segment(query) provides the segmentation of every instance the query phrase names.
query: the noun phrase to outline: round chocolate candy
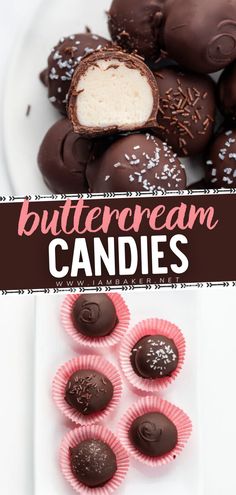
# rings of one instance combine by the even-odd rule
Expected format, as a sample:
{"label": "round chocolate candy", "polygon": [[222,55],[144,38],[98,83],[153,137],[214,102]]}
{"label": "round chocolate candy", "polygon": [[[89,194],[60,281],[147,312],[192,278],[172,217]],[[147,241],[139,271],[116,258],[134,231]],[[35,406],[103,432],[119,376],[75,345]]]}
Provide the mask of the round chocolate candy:
{"label": "round chocolate candy", "polygon": [[178,439],[178,434],[177,429],[173,422],[168,419],[165,415],[157,412],[150,412],[136,418],[132,424],[129,433],[130,438],[135,448],[143,454],[150,457],[160,457],[172,451],[176,446]]}
{"label": "round chocolate candy", "polygon": [[88,139],[82,138],[77,134],[74,133],[71,123],[68,119],[64,118],[54,124],[47,132],[42,142],[38,155],[38,165],[47,186],[54,193],[63,193],[63,194],[88,192],[88,186],[85,174],[85,169],[94,146],[92,141]]}
{"label": "round chocolate candy", "polygon": [[81,442],[75,447],[70,449],[70,459],[72,472],[78,481],[89,487],[93,488],[102,486],[112,478],[116,472],[117,468],[117,463],[115,454],[109,445],[99,440],[89,439]]}
{"label": "round chocolate candy", "polygon": [[133,134],[121,137],[114,142],[101,156],[87,167],[86,173],[90,191],[98,193],[103,192],[158,191],[185,189],[186,185],[186,176],[184,167],[170,148],[156,137],[147,133],[145,134]]}
{"label": "round chocolate candy", "polygon": [[139,376],[146,379],[160,379],[171,375],[176,370],[178,363],[178,356],[179,358],[178,350],[173,340],[161,335],[147,335],[140,339],[133,348],[131,352],[131,362],[134,372]]}
{"label": "round chocolate candy", "polygon": [[96,337],[102,337],[110,334],[114,329],[118,321],[115,306],[109,297],[104,294],[88,294],[79,296],[74,305],[72,312],[72,318],[76,329],[85,336],[93,338]]}
{"label": "round chocolate candy", "polygon": [[166,0],[164,3],[164,21],[162,24],[162,46],[171,58],[175,60],[180,65],[192,70],[202,73],[210,73],[215,72],[225,67],[236,58],[236,2],[229,0],[193,0],[189,0],[186,9],[186,0]]}
{"label": "round chocolate candy", "polygon": [[50,102],[63,114],[67,114],[66,109],[67,105],[68,93],[73,75],[76,67],[77,67],[84,56],[92,52],[111,45],[111,42],[99,36],[89,33],[81,33],[62,38],[53,49],[48,59],[48,67],[40,75],[40,79],[48,88],[48,97]]}
{"label": "round chocolate candy", "polygon": [[86,370],[82,369],[75,372],[69,379],[66,388],[65,395],[65,399],[68,404],[85,416],[99,412],[105,409],[113,397],[113,385],[107,377],[101,373],[95,370]]}
{"label": "round chocolate candy", "polygon": [[115,42],[124,49],[131,52],[135,51],[142,56],[149,62],[155,62],[160,56],[159,29],[163,18],[161,8],[162,4],[162,0],[132,0],[113,0],[112,4],[108,13],[108,20],[109,28],[113,41]]}
{"label": "round chocolate candy", "polygon": [[218,188],[236,188],[236,129],[232,130],[228,130],[218,135],[212,143],[208,151],[206,163],[207,167],[206,174],[206,179],[209,183],[211,187]]}
{"label": "round chocolate candy", "polygon": [[190,156],[204,151],[212,135],[213,131],[216,110],[215,95],[215,86],[212,80],[209,76],[201,75],[185,71],[176,67],[167,67],[159,70],[155,73],[160,95],[160,105],[157,117],[157,122],[158,126],[153,131],[161,140],[166,141],[179,156]]}
{"label": "round chocolate candy", "polygon": [[225,117],[228,117],[233,120],[236,120],[236,60],[226,68],[222,74],[219,80],[217,88],[217,93],[219,105],[221,111]]}
{"label": "round chocolate candy", "polygon": [[92,137],[111,135],[120,132],[151,128],[156,125],[156,121],[159,103],[159,93],[154,75],[141,58],[127,53],[118,48],[112,47],[92,53],[83,59],[75,71],[70,88],[68,100],[68,115],[73,125],[74,130],[81,135]]}

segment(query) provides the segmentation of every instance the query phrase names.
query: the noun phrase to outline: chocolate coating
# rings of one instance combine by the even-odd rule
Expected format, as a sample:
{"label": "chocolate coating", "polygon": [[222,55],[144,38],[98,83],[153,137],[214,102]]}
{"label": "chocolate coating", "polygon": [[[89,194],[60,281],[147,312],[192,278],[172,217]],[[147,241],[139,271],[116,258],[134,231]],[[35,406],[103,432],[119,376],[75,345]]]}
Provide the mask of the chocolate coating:
{"label": "chocolate coating", "polygon": [[204,189],[202,190],[206,189],[209,189],[209,186],[205,178],[201,179],[200,181],[190,184],[187,189],[192,190],[194,190],[199,189],[197,190]]}
{"label": "chocolate coating", "polygon": [[131,352],[131,364],[136,374],[145,379],[155,379],[170,376],[176,370],[178,363],[178,350],[173,340],[161,335],[147,335],[138,341]]}
{"label": "chocolate coating", "polygon": [[222,133],[217,136],[211,145],[208,152],[207,157],[206,163],[207,167],[206,178],[209,183],[211,187],[218,188],[236,188],[236,129],[232,129],[234,130],[229,130]]}
{"label": "chocolate coating", "polygon": [[190,0],[186,6],[186,0],[166,0],[164,3],[164,13],[165,21],[162,28],[162,43],[169,56],[181,65],[192,70],[203,73],[212,73],[225,67],[236,58],[236,2],[229,0]]}
{"label": "chocolate coating", "polygon": [[88,186],[85,174],[85,169],[93,148],[93,141],[81,137],[73,132],[72,126],[69,120],[64,118],[55,123],[49,130],[45,136],[39,150],[38,157],[38,165],[46,184],[53,193],[82,193],[88,191]]}
{"label": "chocolate coating", "polygon": [[108,14],[108,22],[112,40],[124,49],[131,52],[135,51],[142,56],[149,62],[155,62],[160,56],[159,29],[163,18],[161,6],[162,4],[162,0],[138,0],[113,0],[113,1]]}
{"label": "chocolate coating", "polygon": [[84,415],[89,415],[104,410],[112,399],[113,395],[113,386],[109,379],[104,375],[94,370],[80,370],[73,373],[73,374],[68,381],[65,393],[65,400],[69,405]]}
{"label": "chocolate coating", "polygon": [[160,457],[172,451],[176,446],[178,439],[178,434],[177,429],[173,422],[168,419],[165,415],[157,412],[150,412],[139,417],[132,423],[129,434],[132,442],[137,449],[139,451],[143,454],[150,457]]}
{"label": "chocolate coating", "polygon": [[219,80],[217,88],[217,93],[219,106],[221,111],[225,117],[228,117],[233,120],[236,120],[236,60],[226,68],[222,74]]}
{"label": "chocolate coating", "polygon": [[105,443],[99,440],[91,439],[80,442],[76,447],[70,449],[70,454],[71,468],[74,475],[80,482],[89,487],[98,487],[103,485],[109,481],[114,475],[117,469],[117,463],[115,454],[111,448]]}
{"label": "chocolate coating", "polygon": [[76,68],[79,64],[82,58],[89,53],[111,45],[111,42],[99,36],[89,33],[82,33],[62,38],[54,48],[49,56],[47,69],[40,74],[40,79],[48,88],[48,96],[49,100],[62,114],[66,115],[67,99],[72,77]]}
{"label": "chocolate coating", "polygon": [[184,167],[170,149],[155,136],[148,134],[133,134],[121,137],[112,144],[98,160],[96,160],[87,167],[86,173],[89,186],[91,192],[116,192],[139,191],[148,191],[178,189],[185,189],[186,185],[186,176]]}
{"label": "chocolate coating", "polygon": [[213,131],[216,110],[215,95],[215,86],[212,80],[209,76],[201,75],[185,71],[175,67],[169,67],[158,70],[155,74],[160,94],[160,105],[157,117],[158,126],[154,131],[162,141],[166,141],[179,156],[190,156],[204,151],[212,135]]}
{"label": "chocolate coating", "polygon": [[114,329],[118,321],[117,318],[116,309],[110,298],[105,294],[87,294],[85,295],[81,295],[76,301],[73,308],[72,315],[73,321],[76,328],[79,332],[88,337],[102,337],[110,334]]}

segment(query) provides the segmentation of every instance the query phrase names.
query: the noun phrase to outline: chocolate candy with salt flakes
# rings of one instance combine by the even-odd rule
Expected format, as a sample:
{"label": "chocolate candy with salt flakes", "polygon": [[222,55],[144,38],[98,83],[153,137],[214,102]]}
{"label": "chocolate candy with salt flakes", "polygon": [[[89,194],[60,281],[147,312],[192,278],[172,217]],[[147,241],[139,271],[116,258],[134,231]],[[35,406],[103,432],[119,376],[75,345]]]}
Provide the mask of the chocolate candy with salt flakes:
{"label": "chocolate candy with salt flakes", "polygon": [[81,442],[73,448],[70,448],[70,459],[72,472],[78,481],[91,488],[100,487],[106,484],[115,474],[117,470],[117,462],[115,454],[109,445],[99,440],[93,439],[88,439]]}
{"label": "chocolate candy with salt flakes", "polygon": [[89,338],[103,337],[110,334],[114,329],[118,321],[117,318],[116,309],[110,298],[105,294],[87,294],[79,296],[74,305],[72,313],[72,317],[76,330]]}
{"label": "chocolate candy with salt flakes", "polygon": [[147,133],[145,134],[132,134],[121,137],[114,141],[100,157],[99,159],[88,165],[86,172],[89,185],[90,191],[96,193],[103,192],[158,191],[186,189],[186,176],[184,167],[170,148],[156,137]]}
{"label": "chocolate candy with salt flakes", "polygon": [[160,95],[160,102],[159,111],[157,117],[157,128],[152,131],[162,140],[166,142],[180,156],[191,156],[203,152],[208,144],[213,132],[216,109],[215,94],[215,86],[212,80],[209,76],[189,72],[176,67],[166,67],[155,72]]}
{"label": "chocolate candy with salt flakes", "polygon": [[113,386],[109,379],[101,373],[95,370],[86,370],[82,369],[75,372],[69,379],[66,388],[65,395],[65,399],[68,404],[85,416],[99,412],[105,409],[113,397]]}
{"label": "chocolate candy with salt flakes", "polygon": [[177,429],[173,422],[163,414],[156,412],[150,412],[136,418],[131,425],[129,433],[130,439],[134,446],[143,454],[149,457],[160,457],[172,451],[176,446],[178,439],[178,434]]}
{"label": "chocolate candy with salt flakes", "polygon": [[179,355],[178,350],[173,340],[161,335],[147,335],[140,339],[133,348],[131,352],[131,364],[136,374],[141,377],[147,379],[160,379],[171,375],[175,370],[177,368]]}
{"label": "chocolate candy with salt flakes", "polygon": [[42,142],[38,155],[38,165],[47,186],[54,193],[63,193],[63,194],[88,192],[88,186],[85,174],[85,169],[94,147],[94,143],[90,140],[82,138],[73,132],[72,126],[69,120],[65,118],[56,122],[47,132]]}
{"label": "chocolate candy with salt flakes", "polygon": [[159,29],[163,18],[162,9],[163,0],[136,0],[113,0],[108,15],[108,24],[112,39],[115,42],[125,50],[132,52],[135,51],[142,56],[149,62],[155,62],[160,56]]}
{"label": "chocolate candy with salt flakes", "polygon": [[48,87],[48,96],[49,100],[62,114],[66,115],[67,113],[66,109],[67,105],[68,93],[73,75],[76,67],[79,65],[82,58],[89,53],[111,45],[111,42],[100,36],[90,33],[82,33],[61,38],[58,44],[53,48],[48,60],[48,67],[40,74],[40,78],[44,85]]}
{"label": "chocolate candy with salt flakes", "polygon": [[127,131],[131,131],[155,127],[159,101],[159,93],[155,77],[140,57],[128,54],[115,47],[94,52],[83,58],[74,73],[69,93],[68,106],[68,115],[73,125],[75,132],[88,137],[102,136]]}
{"label": "chocolate candy with salt flakes", "polygon": [[236,60],[226,68],[222,74],[218,82],[217,89],[217,95],[218,99],[219,107],[224,116],[234,121],[236,120]]}
{"label": "chocolate candy with salt flakes", "polygon": [[236,188],[236,129],[231,129],[233,130],[228,130],[218,135],[212,143],[208,150],[206,162],[206,180],[210,183],[210,187],[219,188]]}

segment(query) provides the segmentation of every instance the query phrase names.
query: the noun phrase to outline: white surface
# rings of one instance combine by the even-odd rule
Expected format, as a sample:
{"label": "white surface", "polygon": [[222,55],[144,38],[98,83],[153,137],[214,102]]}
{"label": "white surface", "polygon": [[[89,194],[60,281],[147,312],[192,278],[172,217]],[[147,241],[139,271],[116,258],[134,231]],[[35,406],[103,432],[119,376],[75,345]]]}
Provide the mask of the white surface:
{"label": "white surface", "polygon": [[[233,337],[233,310],[232,301],[235,296],[235,291],[203,292],[179,292],[136,294],[130,294],[125,297],[132,314],[131,326],[143,318],[154,316],[168,319],[180,326],[186,338],[187,346],[187,358],[182,372],[176,381],[161,395],[189,413],[194,427],[192,438],[183,453],[175,462],[164,468],[153,470],[132,461],[129,474],[119,493],[143,495],[146,488],[152,493],[172,495],[221,495],[225,492],[231,494],[235,493],[236,483],[234,472],[234,446],[236,442],[236,426],[235,422],[236,406],[234,394],[234,360],[236,341]],[[73,492],[62,477],[58,464],[58,449],[63,436],[73,424],[67,421],[53,403],[51,396],[51,382],[58,367],[64,362],[75,356],[78,349],[62,328],[59,317],[61,297],[39,298],[37,302],[37,317],[35,403],[35,495],[72,495]],[[116,424],[122,413],[136,397],[129,389],[125,381],[125,388],[122,403],[115,417],[105,422],[115,431]],[[105,351],[106,358],[118,363],[113,351]],[[224,300],[224,315],[221,309]],[[227,360],[223,366],[223,356]]]}
{"label": "white surface", "polygon": [[[39,80],[38,75],[45,66],[49,52],[62,36],[84,31],[86,24],[97,34],[108,37],[105,12],[108,8],[111,2],[110,0],[100,0],[96,2],[89,0],[42,0],[34,17],[29,24],[25,23],[20,37],[15,45],[11,60],[6,86],[3,120],[4,124],[4,142],[7,166],[15,194],[38,193],[50,193],[42,179],[37,166],[37,156],[39,147],[46,132],[49,128],[60,116],[48,101],[45,88]],[[188,166],[189,160],[184,159],[190,183],[201,178],[202,174],[196,159],[192,160],[191,171]],[[31,104],[31,111],[28,117],[26,116],[27,106]],[[37,5],[39,0],[35,0]]]}
{"label": "white surface", "polygon": [[0,407],[0,436],[1,440],[0,457],[0,491],[2,495],[33,495],[33,408],[34,366],[34,346],[35,298],[22,297],[0,297],[0,329],[1,335],[0,382],[1,398]]}

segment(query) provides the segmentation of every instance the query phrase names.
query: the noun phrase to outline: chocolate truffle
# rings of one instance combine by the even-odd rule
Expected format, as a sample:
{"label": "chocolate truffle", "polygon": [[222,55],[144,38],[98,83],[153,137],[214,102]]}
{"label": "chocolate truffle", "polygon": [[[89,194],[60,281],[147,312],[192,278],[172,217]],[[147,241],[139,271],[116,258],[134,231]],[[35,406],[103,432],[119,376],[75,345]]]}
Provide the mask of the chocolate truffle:
{"label": "chocolate truffle", "polygon": [[207,168],[206,177],[211,187],[218,188],[236,188],[236,129],[233,130],[228,130],[218,135],[212,143],[209,149],[206,162]]}
{"label": "chocolate truffle", "polygon": [[107,40],[99,36],[89,33],[83,33],[61,38],[61,39],[57,45],[53,48],[48,60],[48,67],[40,74],[40,78],[44,85],[48,86],[48,94],[49,100],[62,114],[66,114],[67,99],[72,77],[76,67],[78,66],[83,56],[112,44]]}
{"label": "chocolate truffle", "polygon": [[162,24],[162,46],[166,51],[170,57],[174,59],[177,63],[191,70],[202,73],[210,73],[215,72],[225,67],[236,58],[236,2],[231,0],[189,0],[186,7],[186,0],[164,0],[164,21]]}
{"label": "chocolate truffle", "polygon": [[94,370],[86,370],[82,369],[73,373],[73,374],[68,381],[65,393],[65,400],[69,405],[84,415],[89,415],[104,410],[112,399],[113,395],[113,386],[109,379],[104,375]]}
{"label": "chocolate truffle", "polygon": [[156,137],[147,133],[148,134],[133,134],[121,137],[114,142],[100,157],[88,166],[86,172],[90,191],[98,193],[103,192],[151,191],[160,191],[181,189],[185,189],[186,185],[186,176],[184,167],[180,162],[177,157],[167,145],[163,143]]}
{"label": "chocolate truffle", "polygon": [[219,106],[221,111],[225,117],[228,117],[233,120],[236,120],[236,60],[226,68],[222,74],[219,80],[217,88],[217,93]]}
{"label": "chocolate truffle", "polygon": [[109,335],[114,329],[118,321],[115,306],[109,297],[105,294],[88,294],[84,295],[81,295],[76,301],[73,308],[72,315],[73,321],[76,328],[79,332],[88,337],[101,337]]}
{"label": "chocolate truffle", "polygon": [[166,141],[179,156],[190,156],[204,151],[212,135],[213,131],[216,108],[215,97],[215,86],[212,80],[209,76],[201,75],[195,73],[187,72],[175,67],[168,67],[155,72],[160,94],[160,102],[159,111],[157,117],[157,127],[154,131],[162,141]]}
{"label": "chocolate truffle", "polygon": [[138,341],[131,352],[131,364],[136,374],[145,379],[154,379],[163,378],[171,375],[177,367],[178,363],[178,350],[173,340],[161,335],[147,335]]}
{"label": "chocolate truffle", "polygon": [[38,159],[39,168],[43,176],[45,182],[49,189],[54,193],[82,193],[88,191],[88,186],[85,174],[85,169],[90,156],[92,152],[93,145],[92,141],[81,137],[73,132],[72,126],[69,120],[65,118],[55,123],[49,130],[45,136],[39,150]]}
{"label": "chocolate truffle", "polygon": [[112,40],[124,49],[131,52],[135,51],[142,56],[149,62],[155,62],[160,56],[159,30],[162,20],[162,7],[163,0],[136,0],[113,0],[112,4],[108,13],[108,22]]}
{"label": "chocolate truffle", "polygon": [[112,134],[122,131],[130,131],[155,126],[158,109],[159,95],[155,77],[140,57],[128,54],[116,48],[108,48],[93,53],[83,58],[74,73],[69,93],[68,106],[68,115],[74,127],[74,131],[82,135],[91,137],[108,134]]}
{"label": "chocolate truffle", "polygon": [[138,451],[147,456],[152,457],[160,457],[172,451],[176,447],[178,439],[178,434],[177,429],[173,422],[168,419],[165,415],[157,412],[150,412],[136,418],[132,424],[129,433],[131,441]]}
{"label": "chocolate truffle", "polygon": [[117,468],[117,463],[115,454],[108,444],[96,439],[89,439],[81,442],[75,447],[70,449],[70,454],[71,468],[74,475],[77,479],[79,481],[85,485],[92,488],[102,486],[112,478],[116,472]]}

